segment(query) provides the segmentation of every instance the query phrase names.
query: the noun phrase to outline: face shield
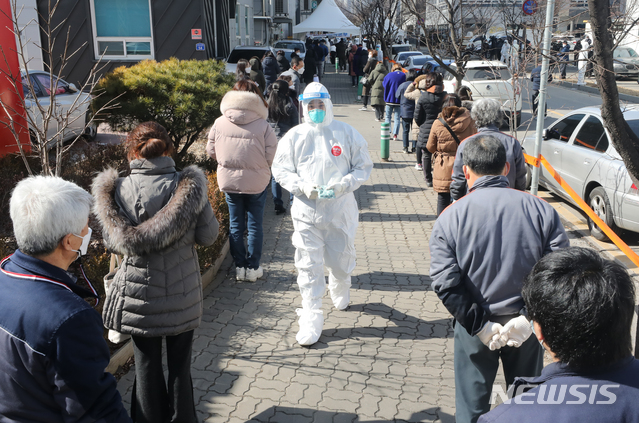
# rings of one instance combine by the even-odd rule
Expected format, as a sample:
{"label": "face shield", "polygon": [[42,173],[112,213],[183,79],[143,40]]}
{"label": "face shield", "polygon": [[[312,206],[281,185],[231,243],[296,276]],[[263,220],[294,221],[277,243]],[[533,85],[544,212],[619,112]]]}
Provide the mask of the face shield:
{"label": "face shield", "polygon": [[302,104],[304,119],[306,123],[316,127],[321,127],[329,125],[333,119],[332,103],[328,91],[322,84],[315,82],[308,84],[303,94],[299,96],[300,103]]}

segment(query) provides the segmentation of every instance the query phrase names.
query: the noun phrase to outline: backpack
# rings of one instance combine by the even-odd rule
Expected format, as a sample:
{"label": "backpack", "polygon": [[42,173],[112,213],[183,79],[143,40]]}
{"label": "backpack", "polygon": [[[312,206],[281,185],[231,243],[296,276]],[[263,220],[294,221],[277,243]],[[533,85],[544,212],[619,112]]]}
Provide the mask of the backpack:
{"label": "backpack", "polygon": [[577,41],[576,45],[575,43],[574,51],[577,51],[582,50],[583,47],[581,41]]}

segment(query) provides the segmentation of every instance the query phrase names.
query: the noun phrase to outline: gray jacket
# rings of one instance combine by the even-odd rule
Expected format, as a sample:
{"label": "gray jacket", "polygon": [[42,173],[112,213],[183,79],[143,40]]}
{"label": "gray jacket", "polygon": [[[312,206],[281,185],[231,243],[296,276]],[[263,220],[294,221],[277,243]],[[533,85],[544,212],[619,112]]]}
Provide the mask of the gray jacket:
{"label": "gray jacket", "polygon": [[480,331],[487,321],[500,321],[499,316],[510,316],[525,313],[521,290],[523,280],[540,258],[550,252],[570,246],[569,241],[557,212],[544,200],[524,192],[509,189],[506,176],[485,176],[476,180],[469,194],[447,208],[437,219],[431,234],[430,243],[432,288],[455,319],[473,336]]}
{"label": "gray jacket", "polygon": [[104,242],[109,250],[125,257],[108,292],[104,305],[103,316],[105,327],[124,333],[150,337],[174,335],[199,327],[202,313],[202,291],[200,269],[194,243],[207,246],[214,243],[218,234],[218,223],[208,200],[207,181],[202,171],[193,165],[178,173],[171,157],[135,160],[130,163],[131,175],[120,179],[115,169],[108,169],[98,175],[93,183],[94,211],[101,226]]}
{"label": "gray jacket", "polygon": [[466,180],[463,171],[463,152],[467,141],[476,137],[483,135],[490,135],[495,137],[500,140],[506,149],[507,161],[510,165],[510,170],[507,176],[510,187],[522,191],[526,190],[526,166],[521,145],[518,140],[511,136],[501,132],[496,126],[486,126],[478,129],[478,133],[468,138],[461,143],[458,148],[453,166],[452,177],[452,182],[450,188],[451,196],[453,200],[458,200],[466,194],[467,190]]}

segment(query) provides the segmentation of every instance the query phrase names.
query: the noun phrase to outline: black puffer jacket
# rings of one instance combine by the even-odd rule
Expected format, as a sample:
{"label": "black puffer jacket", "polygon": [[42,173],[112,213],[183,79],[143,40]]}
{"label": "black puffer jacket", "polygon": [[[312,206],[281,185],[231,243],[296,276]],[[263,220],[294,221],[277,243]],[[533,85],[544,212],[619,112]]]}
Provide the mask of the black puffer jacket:
{"label": "black puffer jacket", "polygon": [[285,56],[286,55],[279,54],[276,56],[276,60],[279,68],[279,73],[285,72],[286,71],[290,69],[290,63]]}
{"label": "black puffer jacket", "polygon": [[422,93],[415,106],[414,117],[416,124],[419,125],[419,134],[417,140],[417,147],[422,148],[426,148],[427,143],[432,125],[441,111],[444,97],[446,93],[442,91],[442,88],[438,88],[438,92],[432,93],[427,91]]}
{"label": "black puffer jacket", "polygon": [[269,117],[267,121],[273,129],[277,137],[278,141],[293,127],[299,124],[299,113],[297,107],[293,103],[290,98],[285,110],[288,116],[282,118],[277,121],[273,120]]}
{"label": "black puffer jacket", "polygon": [[279,72],[279,67],[277,62],[274,57],[267,57],[262,60],[263,72],[266,84],[266,89],[277,79]]}

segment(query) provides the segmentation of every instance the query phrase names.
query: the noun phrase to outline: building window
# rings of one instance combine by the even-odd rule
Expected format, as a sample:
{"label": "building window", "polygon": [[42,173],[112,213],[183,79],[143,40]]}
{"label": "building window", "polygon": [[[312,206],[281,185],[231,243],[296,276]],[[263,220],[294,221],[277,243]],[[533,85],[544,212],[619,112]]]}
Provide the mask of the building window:
{"label": "building window", "polygon": [[154,50],[152,34],[152,25],[150,9],[150,0],[90,0],[93,19],[94,47],[97,58],[103,57],[110,60],[140,60],[154,57]]}
{"label": "building window", "polygon": [[240,37],[240,19],[239,14],[240,6],[238,2],[236,5],[235,21],[236,29],[236,36],[239,37]]}
{"label": "building window", "polygon": [[249,6],[245,6],[245,35],[248,39],[249,35]]}

